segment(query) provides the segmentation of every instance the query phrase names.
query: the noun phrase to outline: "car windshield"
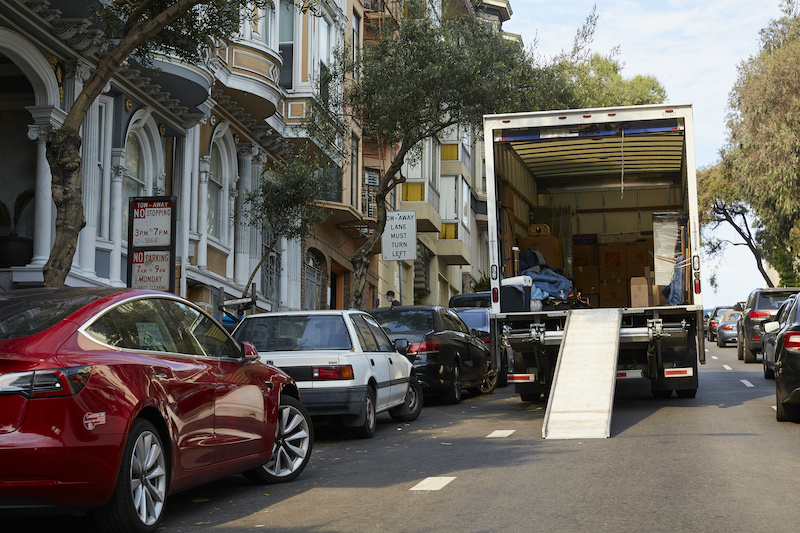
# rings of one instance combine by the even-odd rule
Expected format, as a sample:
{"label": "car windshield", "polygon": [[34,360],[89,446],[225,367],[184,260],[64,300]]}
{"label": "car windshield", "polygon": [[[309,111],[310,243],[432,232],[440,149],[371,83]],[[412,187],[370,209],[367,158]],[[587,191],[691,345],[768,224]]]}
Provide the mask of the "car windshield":
{"label": "car windshield", "polygon": [[726,312],[731,311],[731,309],[729,308],[719,308],[715,313],[713,318],[718,318],[723,316]]}
{"label": "car windshield", "polygon": [[470,329],[475,329],[481,331],[489,331],[489,326],[488,313],[483,310],[459,310],[457,313],[459,317],[463,320]]}
{"label": "car windshield", "polygon": [[741,312],[727,311],[723,317],[722,322],[734,322],[738,320],[741,315]]}
{"label": "car windshield", "polygon": [[376,320],[387,332],[392,333],[415,331],[429,331],[434,328],[432,311],[428,309],[414,309],[399,311],[388,308],[384,311],[374,311],[372,314]]}
{"label": "car windshield", "polygon": [[762,293],[759,302],[759,309],[770,309],[777,310],[786,299],[794,293],[786,292],[784,293]]}
{"label": "car windshield", "polygon": [[83,307],[107,295],[120,291],[116,289],[103,289],[91,290],[84,288],[40,288],[36,289],[9,291],[0,293],[0,339],[12,339],[37,334],[51,327]]}
{"label": "car windshield", "polygon": [[283,351],[320,350],[348,350],[353,347],[345,325],[343,317],[339,315],[275,315],[271,316],[250,317],[244,320],[234,333],[234,337],[238,342],[248,341],[253,343],[259,352]]}

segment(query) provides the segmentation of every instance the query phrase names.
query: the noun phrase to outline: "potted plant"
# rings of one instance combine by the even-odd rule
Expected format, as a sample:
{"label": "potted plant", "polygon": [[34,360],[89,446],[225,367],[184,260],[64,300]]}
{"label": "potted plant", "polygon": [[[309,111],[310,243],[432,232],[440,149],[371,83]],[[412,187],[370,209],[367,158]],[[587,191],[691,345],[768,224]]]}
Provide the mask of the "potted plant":
{"label": "potted plant", "polygon": [[0,237],[0,268],[6,268],[12,266],[21,266],[30,262],[33,254],[33,241],[29,238],[18,236],[18,226],[21,215],[26,206],[33,200],[36,191],[32,188],[21,192],[15,200],[13,214],[4,203],[0,201],[0,228],[8,234]]}

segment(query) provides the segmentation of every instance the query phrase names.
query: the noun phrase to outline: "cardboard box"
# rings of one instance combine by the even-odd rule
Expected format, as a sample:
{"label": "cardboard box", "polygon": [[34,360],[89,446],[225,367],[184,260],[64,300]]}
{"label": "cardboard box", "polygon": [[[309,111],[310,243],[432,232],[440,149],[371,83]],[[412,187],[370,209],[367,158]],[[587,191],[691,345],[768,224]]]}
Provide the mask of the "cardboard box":
{"label": "cardboard box", "polygon": [[547,235],[536,236],[520,237],[518,240],[518,245],[521,250],[527,248],[540,251],[543,255],[549,267],[563,267],[562,249],[560,240],[553,236]]}
{"label": "cardboard box", "polygon": [[598,248],[594,245],[573,245],[572,249],[573,263],[573,267],[598,265]]}
{"label": "cardboard box", "polygon": [[595,265],[590,266],[573,266],[573,279],[575,283],[575,287],[580,289],[583,294],[597,293],[600,284],[599,267]]}
{"label": "cardboard box", "polygon": [[608,280],[601,280],[598,291],[600,298],[600,307],[628,307],[629,298],[628,293],[628,281],[620,279],[610,279]]}
{"label": "cardboard box", "polygon": [[627,273],[629,277],[637,277],[646,276],[645,269],[653,266],[653,244],[652,237],[648,239],[629,243],[626,251],[627,261]]}
{"label": "cardboard box", "polygon": [[627,249],[628,247],[626,243],[612,243],[608,244],[601,244],[598,248],[598,262],[600,278],[605,280],[614,279],[624,280],[626,287],[628,278],[627,269]]}
{"label": "cardboard box", "polygon": [[630,307],[648,307],[650,304],[650,285],[646,277],[632,277],[630,281]]}
{"label": "cardboard box", "polygon": [[661,292],[665,287],[665,285],[650,285],[650,298],[649,302],[650,306],[654,306],[667,305],[668,302]]}

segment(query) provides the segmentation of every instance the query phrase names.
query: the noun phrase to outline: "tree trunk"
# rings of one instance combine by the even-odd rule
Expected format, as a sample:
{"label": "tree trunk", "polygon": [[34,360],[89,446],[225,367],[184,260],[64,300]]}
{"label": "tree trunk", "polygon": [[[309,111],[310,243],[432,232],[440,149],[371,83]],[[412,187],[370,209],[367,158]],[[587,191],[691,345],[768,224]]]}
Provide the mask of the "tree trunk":
{"label": "tree trunk", "polygon": [[63,286],[70,269],[77,246],[78,234],[86,224],[81,198],[82,178],[81,159],[80,155],[81,139],[77,132],[62,129],[48,133],[46,156],[51,168],[52,180],[52,195],[56,208],[56,237],[50,256],[43,269],[44,281],[45,286],[52,287]]}

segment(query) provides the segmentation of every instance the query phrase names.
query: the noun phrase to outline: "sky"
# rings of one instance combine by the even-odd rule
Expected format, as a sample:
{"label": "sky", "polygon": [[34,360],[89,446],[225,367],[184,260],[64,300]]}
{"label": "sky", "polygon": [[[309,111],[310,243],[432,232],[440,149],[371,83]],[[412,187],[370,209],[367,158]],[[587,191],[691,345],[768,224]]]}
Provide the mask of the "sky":
{"label": "sky", "polygon": [[[718,152],[725,142],[725,117],[729,92],[736,81],[738,64],[759,51],[759,30],[781,15],[779,0],[610,0],[555,2],[551,0],[510,0],[512,17],[502,25],[504,31],[521,35],[525,46],[533,46],[545,58],[571,49],[576,31],[583,25],[593,6],[597,6],[598,20],[591,49],[604,55],[616,46],[620,47],[617,57],[624,65],[622,76],[653,75],[666,90],[668,104],[693,103],[696,162],[698,167],[709,166],[719,161]],[[765,285],[752,256],[744,247],[729,247],[722,258],[706,260],[703,269],[703,299],[705,308],[732,304],[746,299],[751,290]],[[716,270],[718,289],[711,288],[709,277]]]}

